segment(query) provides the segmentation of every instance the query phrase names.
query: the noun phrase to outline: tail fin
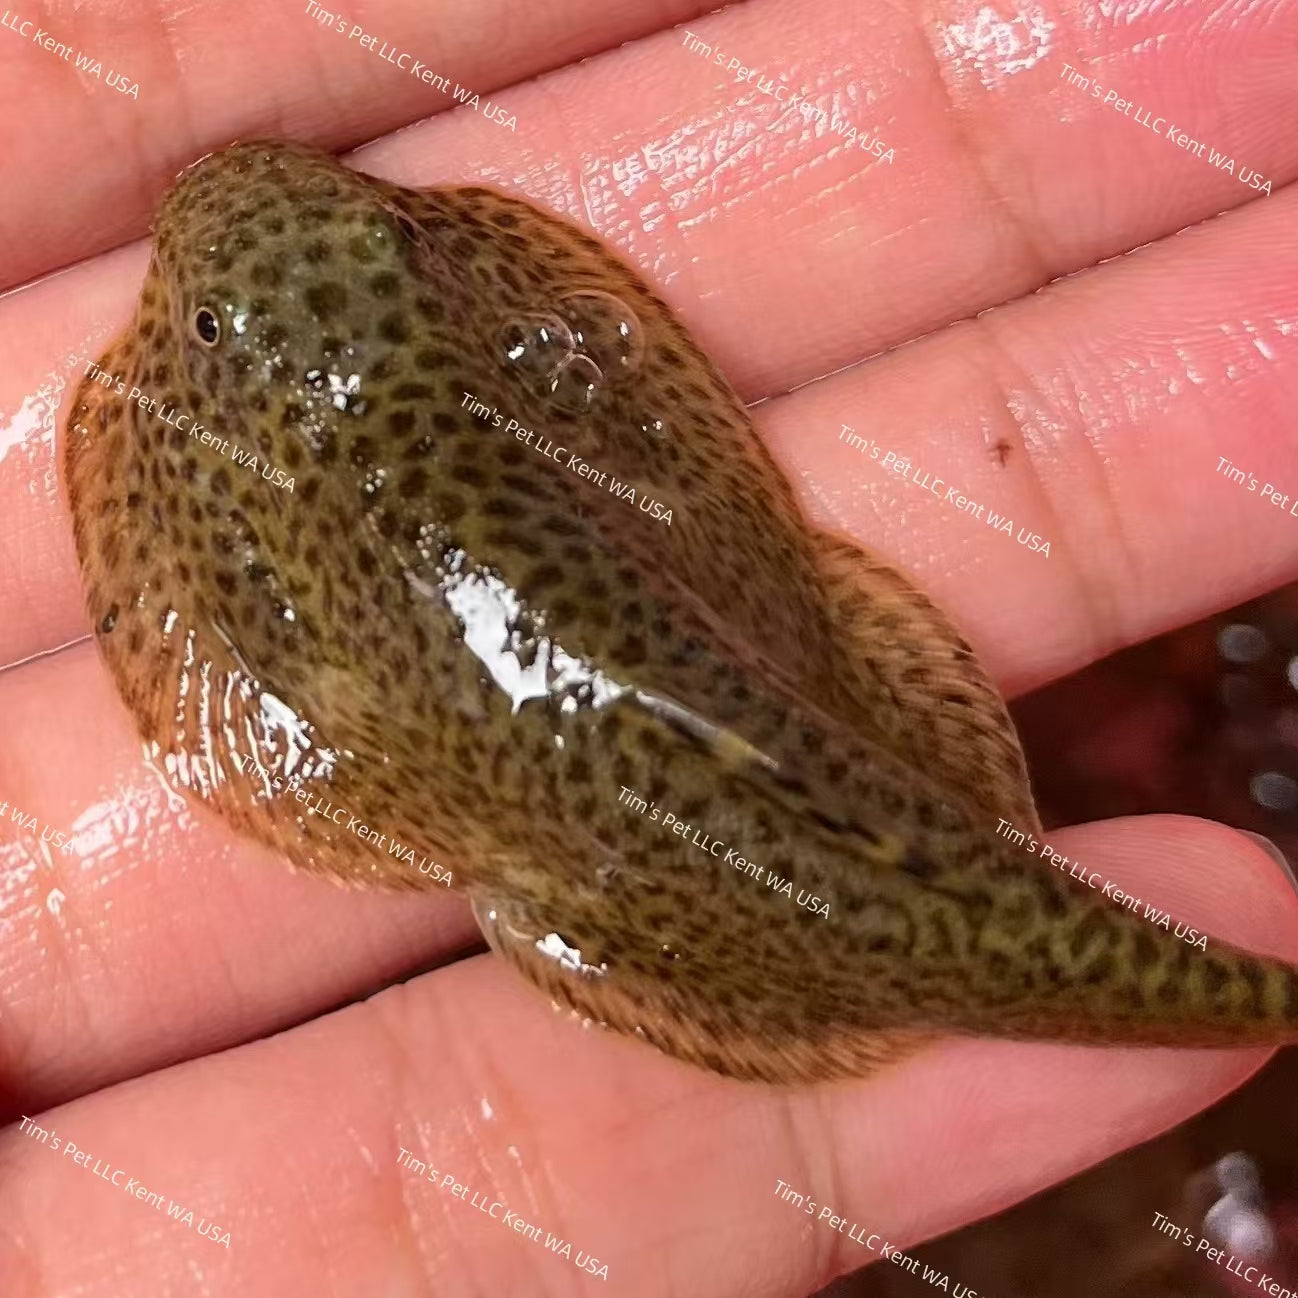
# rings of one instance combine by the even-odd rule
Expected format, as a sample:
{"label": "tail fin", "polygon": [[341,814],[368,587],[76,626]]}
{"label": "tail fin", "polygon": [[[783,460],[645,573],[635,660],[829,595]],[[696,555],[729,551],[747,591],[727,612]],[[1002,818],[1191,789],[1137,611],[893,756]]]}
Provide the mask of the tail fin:
{"label": "tail fin", "polygon": [[959,867],[936,870],[907,885],[909,909],[921,925],[935,898],[954,906],[947,919],[960,925],[955,942],[967,942],[962,958],[939,970],[938,963],[921,960],[911,972],[918,990],[929,978],[931,988],[960,986],[953,994],[930,998],[927,1021],[959,1031],[1013,1038],[1200,1047],[1276,1044],[1298,1037],[1298,968],[1198,933],[1150,906],[1136,912],[1107,895],[1047,866],[992,835],[981,835],[983,848]]}

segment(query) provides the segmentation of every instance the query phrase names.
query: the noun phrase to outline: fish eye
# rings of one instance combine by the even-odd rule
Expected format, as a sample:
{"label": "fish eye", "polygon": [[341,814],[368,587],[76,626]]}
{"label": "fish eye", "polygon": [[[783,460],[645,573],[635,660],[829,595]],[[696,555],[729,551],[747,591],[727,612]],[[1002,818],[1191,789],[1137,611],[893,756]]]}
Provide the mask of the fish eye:
{"label": "fish eye", "polygon": [[194,319],[194,328],[197,336],[202,343],[209,346],[213,345],[219,340],[220,330],[218,321],[214,313],[206,307],[201,307],[196,313]]}

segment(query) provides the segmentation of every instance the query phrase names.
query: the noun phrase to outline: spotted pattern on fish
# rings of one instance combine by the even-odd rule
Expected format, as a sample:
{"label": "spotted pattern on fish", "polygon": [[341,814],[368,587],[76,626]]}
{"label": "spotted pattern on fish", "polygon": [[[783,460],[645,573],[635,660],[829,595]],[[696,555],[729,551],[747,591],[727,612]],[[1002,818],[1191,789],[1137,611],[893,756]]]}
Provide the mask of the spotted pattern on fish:
{"label": "spotted pattern on fish", "polygon": [[481,186],[411,190],[358,173],[300,145],[252,141],[200,160],[163,198],[136,317],[75,393],[62,455],[94,635],[152,761],[173,788],[304,869],[356,883],[416,888],[453,878],[501,954],[560,1002],[715,1072],[780,1083],[861,1075],[943,1034],[1204,1045],[1287,1039],[1298,1017],[1298,985],[1290,968],[1213,942],[1209,956],[1045,865],[997,835],[998,820],[1040,833],[1020,751],[1003,703],[963,637],[896,567],[810,525],[735,393],[644,278],[574,225]]}

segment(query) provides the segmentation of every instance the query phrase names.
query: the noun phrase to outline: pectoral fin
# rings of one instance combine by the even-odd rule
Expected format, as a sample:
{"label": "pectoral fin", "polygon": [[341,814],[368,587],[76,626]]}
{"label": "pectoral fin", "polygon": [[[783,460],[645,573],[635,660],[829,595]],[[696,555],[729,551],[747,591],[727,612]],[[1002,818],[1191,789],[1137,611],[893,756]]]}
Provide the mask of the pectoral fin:
{"label": "pectoral fin", "polygon": [[979,819],[1004,817],[1026,833],[1041,833],[1019,741],[1003,699],[965,640],[946,617],[909,579],[879,558],[830,533],[818,535],[822,575],[833,614],[847,640],[848,652],[861,682],[860,701],[871,737],[920,771],[934,778]]}
{"label": "pectoral fin", "polygon": [[[264,678],[245,661],[223,630],[223,615],[198,601],[183,569],[184,556],[167,537],[168,518],[157,508],[129,439],[155,434],[156,428],[131,428],[139,408],[114,389],[86,378],[76,393],[63,452],[65,479],[75,524],[75,537],[95,639],[156,771],[173,791],[199,799],[235,829],[282,853],[302,870],[399,887],[430,887],[412,861],[393,858],[376,840],[393,817],[385,817],[382,791],[346,761],[345,750],[365,751],[364,730],[381,726],[382,708],[356,702],[352,680],[322,668],[318,694],[337,701],[327,729],[309,709],[290,706],[291,685]],[[105,373],[131,375],[132,351],[120,340],[103,359]],[[412,841],[417,854],[449,858],[445,845]],[[364,837],[351,828],[354,815],[375,829]],[[239,626],[241,644],[258,643],[245,625]]]}
{"label": "pectoral fin", "polygon": [[779,1084],[806,1084],[860,1077],[902,1059],[935,1039],[933,1033],[853,1030],[813,1023],[779,1025],[763,1017],[763,1007],[741,983],[693,965],[687,952],[638,941],[633,934],[577,921],[562,922],[524,904],[479,897],[474,900],[474,913],[490,945],[558,1005],[615,1030],[639,1037],[669,1055],[732,1078]]}

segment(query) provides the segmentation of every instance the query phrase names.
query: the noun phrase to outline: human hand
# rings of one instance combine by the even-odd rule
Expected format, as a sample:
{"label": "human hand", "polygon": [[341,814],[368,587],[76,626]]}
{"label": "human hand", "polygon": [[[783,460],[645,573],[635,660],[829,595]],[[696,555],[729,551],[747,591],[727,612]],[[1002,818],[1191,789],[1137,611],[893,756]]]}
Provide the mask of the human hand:
{"label": "human hand", "polygon": [[[924,30],[916,12],[754,4],[694,23],[700,4],[672,12],[705,42],[790,85],[896,150],[887,164],[723,70],[627,6],[583,4],[514,12],[497,28],[466,6],[435,32],[411,4],[365,20],[369,31],[483,93],[570,58],[600,56],[495,96],[518,120],[514,132],[462,108],[363,150],[357,165],[405,184],[492,182],[589,223],[645,270],[747,400],[772,397],[754,418],[814,517],[897,559],[960,624],[1008,695],[1292,577],[1298,524],[1215,472],[1219,457],[1284,474],[1284,412],[1295,381],[1295,240],[1288,180],[1298,146],[1273,137],[1295,91],[1274,51],[1298,18],[1245,14],[1221,36],[1184,15],[1078,10],[1002,28],[971,13]],[[1257,1067],[1262,1053],[1097,1050],[953,1040],[863,1082],[795,1091],[729,1083],[555,1015],[492,956],[463,957],[475,930],[460,900],[348,893],[303,877],[164,791],[88,643],[0,674],[0,797],[25,818],[2,812],[5,964],[0,1040],[9,1109],[59,1136],[59,1151],[14,1125],[0,1139],[0,1290],[7,1294],[299,1293],[401,1291],[524,1293],[597,1280],[402,1165],[401,1149],[607,1264],[611,1293],[797,1296],[879,1255],[817,1217],[821,1207],[901,1247],[998,1208],[1187,1116]],[[0,59],[32,125],[7,139],[3,280],[11,284],[142,232],[160,191],[179,167],[231,138],[280,132],[341,147],[450,105],[448,98],[290,6],[177,16],[167,29],[114,22],[55,33],[131,71],[139,100],[88,82],[12,30],[0,30]],[[138,242],[0,301],[8,364],[0,397],[0,663],[15,662],[85,633],[68,523],[50,472],[60,396],[126,321],[148,256]],[[1155,816],[1061,831],[1053,845],[1217,938],[1298,959],[1297,905],[1279,871],[1250,840],[1203,822]],[[1064,59],[1264,171],[1278,191],[1266,198],[1061,77]],[[983,520],[899,477],[839,438],[844,423],[986,507]],[[1244,210],[1024,299],[1046,282],[1245,202]],[[96,1159],[195,1214],[190,1228],[92,1173]],[[988,307],[987,314],[848,372],[822,375]],[[1052,543],[1047,556],[986,525],[992,509]],[[1240,90],[1231,112],[1197,101],[1188,87],[1218,78]],[[26,815],[70,839],[68,853],[24,827]],[[775,1193],[779,1181],[820,1205],[811,1216]],[[229,1233],[229,1247],[197,1233],[200,1217]]]}

